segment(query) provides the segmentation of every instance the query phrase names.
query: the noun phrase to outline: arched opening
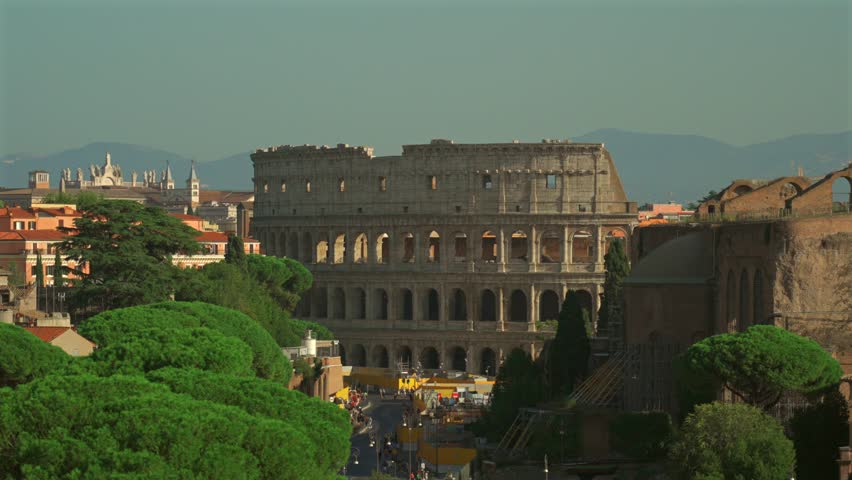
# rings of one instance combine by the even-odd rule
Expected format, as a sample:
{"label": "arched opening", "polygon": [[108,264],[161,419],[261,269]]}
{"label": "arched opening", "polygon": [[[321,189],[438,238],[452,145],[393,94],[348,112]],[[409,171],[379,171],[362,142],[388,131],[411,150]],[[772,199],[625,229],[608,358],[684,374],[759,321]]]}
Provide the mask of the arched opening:
{"label": "arched opening", "polygon": [[389,368],[389,357],[388,352],[386,347],[382,345],[378,345],[373,348],[372,357],[372,366],[380,368]]}
{"label": "arched opening", "polygon": [[300,259],[304,263],[312,263],[312,247],[313,243],[311,234],[309,232],[305,232],[302,237]]}
{"label": "arched opening", "polygon": [[466,261],[467,257],[467,235],[457,231],[454,235],[454,256],[453,258],[455,262],[461,262]]}
{"label": "arched opening", "polygon": [[332,304],[332,311],[333,319],[342,320],[346,318],[346,299],[345,294],[342,288],[338,287],[333,291]]}
{"label": "arched opening", "polygon": [[440,261],[440,235],[435,231],[431,231],[428,237],[427,254],[427,262],[433,263]]}
{"label": "arched opening", "polygon": [[413,320],[413,294],[410,289],[402,288],[401,291],[401,300],[403,300],[399,303],[401,308],[400,315],[400,319],[409,321]]}
{"label": "arched opening", "polygon": [[376,244],[376,262],[381,264],[386,263],[389,258],[389,235],[386,233],[382,233],[377,237]]}
{"label": "arched opening", "polygon": [[560,308],[558,294],[551,290],[545,290],[540,294],[539,315],[539,321],[558,320]]}
{"label": "arched opening", "polygon": [[481,351],[480,366],[480,374],[488,376],[495,376],[497,371],[497,356],[494,350],[486,347]]}
{"label": "arched opening", "polygon": [[540,259],[541,263],[560,263],[562,260],[562,243],[561,238],[556,232],[546,232],[542,234],[540,248]]}
{"label": "arched opening", "polygon": [[383,289],[376,289],[374,292],[374,318],[378,320],[388,320],[388,297],[387,292]]}
{"label": "arched opening", "polygon": [[299,250],[299,238],[298,233],[292,232],[289,237],[288,245],[287,257],[293,259],[298,260]]}
{"label": "arched opening", "polygon": [[832,210],[835,212],[848,212],[852,211],[852,178],[848,177],[842,176],[835,179],[832,184]]}
{"label": "arched opening", "polygon": [[742,270],[740,278],[739,301],[739,307],[738,330],[743,332],[751,323],[749,317],[749,309],[750,287],[748,274],[746,270]]}
{"label": "arched opening", "polygon": [[275,253],[280,257],[286,256],[287,251],[286,248],[286,234],[282,232],[279,236],[278,244]]}
{"label": "arched opening", "polygon": [[754,276],[753,287],[753,299],[752,297],[753,305],[753,314],[752,319],[754,324],[762,324],[769,323],[764,309],[763,290],[763,275],[762,270],[757,269]]}
{"label": "arched opening", "polygon": [[321,238],[316,245],[316,263],[328,263],[329,257],[329,246],[327,238]]}
{"label": "arched opening", "polygon": [[753,190],[750,186],[744,185],[738,185],[734,190],[734,195],[739,196],[752,191]]}
{"label": "arched opening", "polygon": [[482,260],[488,262],[495,262],[497,258],[497,240],[494,234],[489,231],[487,231],[482,234],[481,239]]}
{"label": "arched opening", "polygon": [[780,188],[779,194],[783,200],[788,200],[800,194],[802,190],[800,186],[795,183],[791,182],[787,182]]}
{"label": "arched opening", "polygon": [[316,287],[311,290],[311,296],[313,305],[312,309],[316,318],[325,319],[328,317],[328,298],[327,289],[324,287]]}
{"label": "arched opening", "polygon": [[402,233],[403,247],[402,263],[415,263],[415,239],[412,233]]}
{"label": "arched opening", "polygon": [[366,263],[368,260],[368,239],[365,233],[361,233],[356,236],[355,241],[353,255],[354,255],[353,259],[355,263]]}
{"label": "arched opening", "polygon": [[528,320],[527,298],[525,293],[521,290],[515,290],[511,293],[510,300],[510,321],[515,322],[527,322]]}
{"label": "arched opening", "polygon": [[496,321],[497,317],[496,300],[496,295],[490,290],[486,289],[481,292],[481,297],[480,320],[483,321]]}
{"label": "arched opening", "polygon": [[350,365],[353,366],[366,367],[366,351],[365,347],[361,344],[356,344],[352,346],[352,350],[350,353]]}
{"label": "arched opening", "polygon": [[339,355],[341,359],[341,364],[345,365],[349,365],[347,362],[347,357],[346,350],[343,345],[344,344],[339,344]]}
{"label": "arched opening", "polygon": [[732,270],[729,270],[726,280],[726,307],[725,311],[728,330],[729,332],[733,332],[736,327],[736,285],[735,276]]}
{"label": "arched opening", "polygon": [[440,362],[440,358],[437,350],[433,347],[425,347],[421,353],[420,361],[422,368],[427,369],[437,369],[441,366]]}
{"label": "arched opening", "polygon": [[397,366],[400,370],[407,370],[413,367],[412,362],[412,352],[409,346],[401,346],[397,348],[396,354],[396,358]]}
{"label": "arched opening", "polygon": [[361,320],[366,318],[366,295],[364,290],[359,287],[355,287],[352,292],[353,293],[352,318]]}
{"label": "arched opening", "polygon": [[572,237],[572,259],[573,263],[592,263],[594,259],[594,245],[592,233],[585,231],[577,231]]}
{"label": "arched opening", "polygon": [[520,230],[512,232],[510,244],[510,260],[516,260],[527,261],[528,257],[528,241],[527,234]]}
{"label": "arched opening", "polygon": [[438,292],[434,289],[428,289],[427,294],[424,299],[425,300],[424,311],[426,314],[424,320],[437,321],[440,319],[440,305]]}
{"label": "arched opening", "polygon": [[460,289],[455,289],[452,294],[450,307],[451,315],[450,320],[459,321],[463,321],[467,320],[467,314],[466,297],[464,291]]}
{"label": "arched opening", "polygon": [[583,310],[587,322],[591,321],[591,312],[593,311],[594,305],[592,294],[587,290],[577,290],[578,302]]}
{"label": "arched opening", "polygon": [[[620,229],[616,229],[609,231],[605,237],[605,253],[608,253],[611,246],[613,242],[624,242],[621,246],[626,247],[626,241],[627,237],[626,232]],[[626,248],[624,250],[626,254]]]}
{"label": "arched opening", "polygon": [[461,347],[457,346],[450,349],[450,362],[451,360],[450,368],[451,370],[460,371],[466,371],[467,367],[467,355],[466,351]]}
{"label": "arched opening", "polygon": [[341,264],[345,261],[346,253],[346,234],[339,234],[336,238],[334,243],[333,254],[333,260],[335,264]]}

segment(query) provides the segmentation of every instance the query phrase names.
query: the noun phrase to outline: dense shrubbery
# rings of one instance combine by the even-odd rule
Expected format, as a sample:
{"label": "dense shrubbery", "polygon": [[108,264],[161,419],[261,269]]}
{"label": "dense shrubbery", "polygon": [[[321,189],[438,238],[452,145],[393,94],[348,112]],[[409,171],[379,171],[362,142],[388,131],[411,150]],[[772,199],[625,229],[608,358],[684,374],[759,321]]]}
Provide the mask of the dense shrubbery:
{"label": "dense shrubbery", "polygon": [[[100,341],[102,348],[89,358],[73,360],[17,327],[0,325],[0,339],[16,345],[15,355],[42,367],[12,375],[16,389],[0,388],[0,478],[45,478],[90,479],[109,478],[333,479],[348,459],[351,430],[346,412],[331,404],[285,388],[292,369],[270,335],[244,314],[215,306],[196,303],[171,302],[106,312],[90,319],[82,330]],[[254,377],[255,372],[271,379]]]}
{"label": "dense shrubbery", "polygon": [[351,429],[346,411],[336,408],[321,400],[308,397],[300,392],[287,390],[286,386],[256,378],[241,378],[191,369],[176,369],[170,368],[148,373],[149,380],[168,385],[174,392],[187,394],[198,400],[206,400],[238,407],[250,414],[285,421],[302,429],[302,434],[321,447],[304,453],[310,456],[310,461],[325,469],[341,465],[347,461],[349,444],[348,439]]}
{"label": "dense shrubbery", "polygon": [[120,341],[124,337],[140,330],[204,327],[243,341],[251,348],[253,355],[253,364],[256,375],[286,384],[292,375],[292,367],[288,359],[283,356],[279,347],[266,331],[250,318],[239,312],[218,306],[195,302],[166,302],[157,304],[119,309],[102,313],[89,319],[80,326],[80,333],[102,347],[108,347]]}
{"label": "dense shrubbery", "polygon": [[666,457],[668,450],[674,434],[674,427],[668,414],[663,412],[648,412],[646,413],[624,413],[614,418],[610,424],[610,443],[613,449],[630,458],[645,460],[657,459]]}
{"label": "dense shrubbery", "polygon": [[59,348],[46,343],[22,328],[12,325],[0,323],[0,388],[5,386],[12,387],[39,378],[60,370],[69,362],[70,358],[66,353]]}
{"label": "dense shrubbery", "polygon": [[714,403],[697,406],[695,412],[689,415],[683,425],[677,440],[672,446],[670,455],[679,479],[728,479],[771,480],[789,478],[794,466],[795,456],[792,442],[785,437],[782,427],[777,421],[757,408],[746,404],[733,404]]}
{"label": "dense shrubbery", "polygon": [[298,262],[290,259],[247,254],[244,264],[236,259],[232,262],[221,262],[208,265],[200,270],[189,269],[181,273],[183,277],[175,296],[178,300],[207,302],[240,311],[252,318],[268,331],[280,346],[298,346],[307,329],[315,330],[321,339],[332,339],[331,331],[315,323],[292,319],[290,314],[300,299],[300,295],[309,289],[312,283],[311,273]]}
{"label": "dense shrubbery", "polygon": [[195,368],[239,376],[254,375],[252,367],[252,351],[249,346],[237,338],[226,336],[214,330],[203,328],[147,328],[128,333],[117,341],[95,351],[91,357],[97,372],[103,374],[139,374],[167,367]]}
{"label": "dense shrubbery", "polygon": [[532,360],[529,354],[520,349],[513,349],[500,367],[493,389],[490,406],[474,429],[478,434],[486,436],[493,441],[499,440],[511,425],[521,408],[534,406],[544,398],[544,386],[539,368]]}
{"label": "dense shrubbery", "polygon": [[0,476],[12,478],[105,478],[120,474],[133,474],[142,478],[216,478],[225,479],[278,478],[334,478],[327,466],[318,466],[305,455],[325,447],[312,442],[297,425],[261,416],[254,416],[239,408],[200,400],[171,392],[166,386],[151,383],[140,377],[115,376],[107,377],[78,376],[50,376],[19,387],[14,393],[4,395],[0,418]]}

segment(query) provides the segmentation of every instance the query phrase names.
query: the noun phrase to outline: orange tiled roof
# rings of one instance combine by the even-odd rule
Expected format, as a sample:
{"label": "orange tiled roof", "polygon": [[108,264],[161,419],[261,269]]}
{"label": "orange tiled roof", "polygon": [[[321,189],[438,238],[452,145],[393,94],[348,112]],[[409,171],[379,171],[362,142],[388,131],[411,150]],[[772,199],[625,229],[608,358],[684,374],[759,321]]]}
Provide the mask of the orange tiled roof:
{"label": "orange tiled roof", "polygon": [[[199,234],[195,237],[197,242],[212,243],[227,243],[228,241],[229,235],[225,233],[221,232],[199,232]],[[243,243],[259,243],[257,240],[250,238],[243,238]]]}
{"label": "orange tiled roof", "polygon": [[13,207],[0,208],[0,216],[6,217],[19,218],[35,219],[36,218],[35,214],[27,209],[22,208],[13,206]]}
{"label": "orange tiled roof", "polygon": [[173,213],[169,215],[182,220],[193,221],[201,221],[202,219],[201,217],[185,214],[184,214]]}
{"label": "orange tiled roof", "polygon": [[15,232],[23,239],[29,241],[61,241],[65,239],[67,235],[66,233],[56,230],[19,230]]}
{"label": "orange tiled roof", "polygon": [[71,329],[70,327],[23,327],[28,331],[36,336],[43,341],[49,343],[67,331]]}

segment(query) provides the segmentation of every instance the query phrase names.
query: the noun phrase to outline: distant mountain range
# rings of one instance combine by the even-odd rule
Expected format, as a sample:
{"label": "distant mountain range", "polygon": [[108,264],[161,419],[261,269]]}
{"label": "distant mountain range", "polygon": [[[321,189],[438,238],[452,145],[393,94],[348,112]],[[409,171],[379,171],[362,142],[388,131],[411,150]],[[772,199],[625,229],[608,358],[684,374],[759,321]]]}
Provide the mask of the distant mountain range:
{"label": "distant mountain range", "polygon": [[[572,139],[578,142],[603,142],[612,154],[630,199],[641,203],[673,200],[685,203],[699,198],[711,189],[719,190],[735,178],[771,178],[793,174],[801,166],[807,176],[819,176],[842,167],[852,160],[852,131],[830,134],[811,134],[797,135],[769,142],[739,147],[701,136],[640,133],[614,129],[600,129]],[[162,170],[169,161],[177,182],[182,183],[188,176],[191,160],[176,153],[143,146],[110,142],[100,142],[47,155],[17,154],[0,157],[0,187],[24,187],[27,182],[27,172],[37,169],[50,171],[53,185],[57,184],[61,168],[83,169],[87,177],[89,164],[102,164],[106,150],[110,152],[114,163],[121,166],[125,176],[129,177],[131,171]],[[198,172],[204,188],[250,190],[253,173],[249,153],[240,153],[216,160],[200,162]]]}

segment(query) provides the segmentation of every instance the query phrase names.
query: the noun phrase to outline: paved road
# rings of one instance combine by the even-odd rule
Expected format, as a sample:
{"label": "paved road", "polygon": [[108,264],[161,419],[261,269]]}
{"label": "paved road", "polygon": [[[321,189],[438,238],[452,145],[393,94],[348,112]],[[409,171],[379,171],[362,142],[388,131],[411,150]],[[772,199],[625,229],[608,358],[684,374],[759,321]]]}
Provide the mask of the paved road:
{"label": "paved road", "polygon": [[[385,433],[392,433],[395,429],[396,425],[401,422],[404,405],[404,401],[382,401],[377,396],[369,395],[369,401],[371,405],[364,413],[373,418],[373,432],[377,432],[377,438],[381,439]],[[369,446],[369,434],[365,432],[351,437],[352,447],[359,449],[359,465],[354,465],[352,456],[347,467],[347,476],[358,477],[362,476],[366,477],[376,470],[376,449]]]}

